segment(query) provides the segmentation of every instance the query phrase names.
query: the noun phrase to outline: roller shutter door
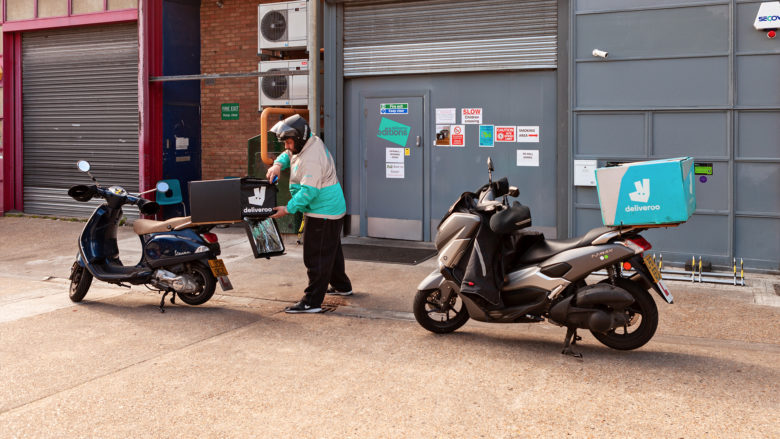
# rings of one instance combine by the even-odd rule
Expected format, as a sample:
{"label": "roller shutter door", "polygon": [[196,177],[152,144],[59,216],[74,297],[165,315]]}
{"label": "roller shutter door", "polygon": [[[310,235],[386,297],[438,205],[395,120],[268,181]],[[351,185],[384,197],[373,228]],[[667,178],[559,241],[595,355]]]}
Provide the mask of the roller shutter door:
{"label": "roller shutter door", "polygon": [[[88,217],[98,202],[78,203],[67,196],[67,189],[72,185],[89,183],[88,177],[77,170],[75,164],[78,159],[88,160],[92,166],[92,173],[101,184],[121,186],[132,193],[138,191],[138,53],[137,24],[128,24],[39,31],[24,33],[22,40],[24,212],[29,213],[61,216]],[[124,210],[127,217],[138,217],[137,209],[130,207]]]}
{"label": "roller shutter door", "polygon": [[555,0],[524,1],[498,0],[427,0],[423,1],[371,3],[346,3],[344,7],[344,75],[348,77],[375,75],[444,72],[532,69],[557,68],[557,8]]}

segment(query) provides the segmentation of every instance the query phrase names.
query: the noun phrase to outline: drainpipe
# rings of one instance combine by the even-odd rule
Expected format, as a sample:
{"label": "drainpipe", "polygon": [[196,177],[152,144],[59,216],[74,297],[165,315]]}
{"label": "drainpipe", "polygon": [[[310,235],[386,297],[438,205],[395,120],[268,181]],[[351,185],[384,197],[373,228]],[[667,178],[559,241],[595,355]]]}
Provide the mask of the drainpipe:
{"label": "drainpipe", "polygon": [[319,21],[320,11],[320,0],[309,0],[307,6],[307,27],[307,47],[309,56],[308,93],[308,110],[310,116],[308,122],[314,135],[320,135],[320,111],[319,92],[318,85],[319,81],[320,61]]}

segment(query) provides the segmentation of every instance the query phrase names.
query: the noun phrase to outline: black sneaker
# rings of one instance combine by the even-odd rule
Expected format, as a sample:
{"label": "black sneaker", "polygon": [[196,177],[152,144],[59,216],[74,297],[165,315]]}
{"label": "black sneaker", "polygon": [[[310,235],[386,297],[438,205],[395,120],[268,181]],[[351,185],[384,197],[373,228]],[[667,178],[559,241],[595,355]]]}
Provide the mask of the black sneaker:
{"label": "black sneaker", "polygon": [[330,287],[326,290],[326,294],[330,295],[343,296],[349,296],[353,294],[353,290],[345,291],[338,291],[333,288],[334,287]]}
{"label": "black sneaker", "polygon": [[285,313],[319,313],[323,312],[322,308],[318,306],[319,307],[313,307],[304,303],[302,300],[294,305],[289,306],[284,309]]}

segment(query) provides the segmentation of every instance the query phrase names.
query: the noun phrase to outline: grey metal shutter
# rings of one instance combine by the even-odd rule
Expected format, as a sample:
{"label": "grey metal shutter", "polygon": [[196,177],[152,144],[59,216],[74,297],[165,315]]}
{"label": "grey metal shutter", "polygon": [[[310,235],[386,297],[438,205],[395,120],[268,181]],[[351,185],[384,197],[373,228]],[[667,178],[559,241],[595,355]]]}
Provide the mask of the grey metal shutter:
{"label": "grey metal shutter", "polygon": [[[77,170],[75,164],[78,159],[88,160],[92,166],[92,173],[101,184],[121,186],[131,192],[137,192],[139,179],[138,130],[138,51],[137,24],[128,24],[49,30],[24,33],[22,39],[23,130],[24,212],[60,216],[88,217],[99,202],[78,203],[66,195],[71,185],[91,183],[89,178]],[[137,208],[131,207],[124,210],[127,217],[138,217]]]}
{"label": "grey metal shutter", "polygon": [[443,72],[508,70],[557,68],[557,0],[522,1],[502,0],[425,0],[427,1],[372,3],[344,3],[344,75],[348,77],[371,75]]}

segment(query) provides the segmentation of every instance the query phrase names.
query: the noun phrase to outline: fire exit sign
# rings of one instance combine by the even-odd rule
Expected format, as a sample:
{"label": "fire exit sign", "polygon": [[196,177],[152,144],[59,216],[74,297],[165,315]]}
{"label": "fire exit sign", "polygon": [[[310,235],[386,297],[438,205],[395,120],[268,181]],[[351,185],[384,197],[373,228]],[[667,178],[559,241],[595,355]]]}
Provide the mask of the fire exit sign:
{"label": "fire exit sign", "polygon": [[408,103],[381,103],[380,106],[380,114],[408,114]]}
{"label": "fire exit sign", "polygon": [[221,106],[221,120],[239,120],[239,103],[222,103]]}

